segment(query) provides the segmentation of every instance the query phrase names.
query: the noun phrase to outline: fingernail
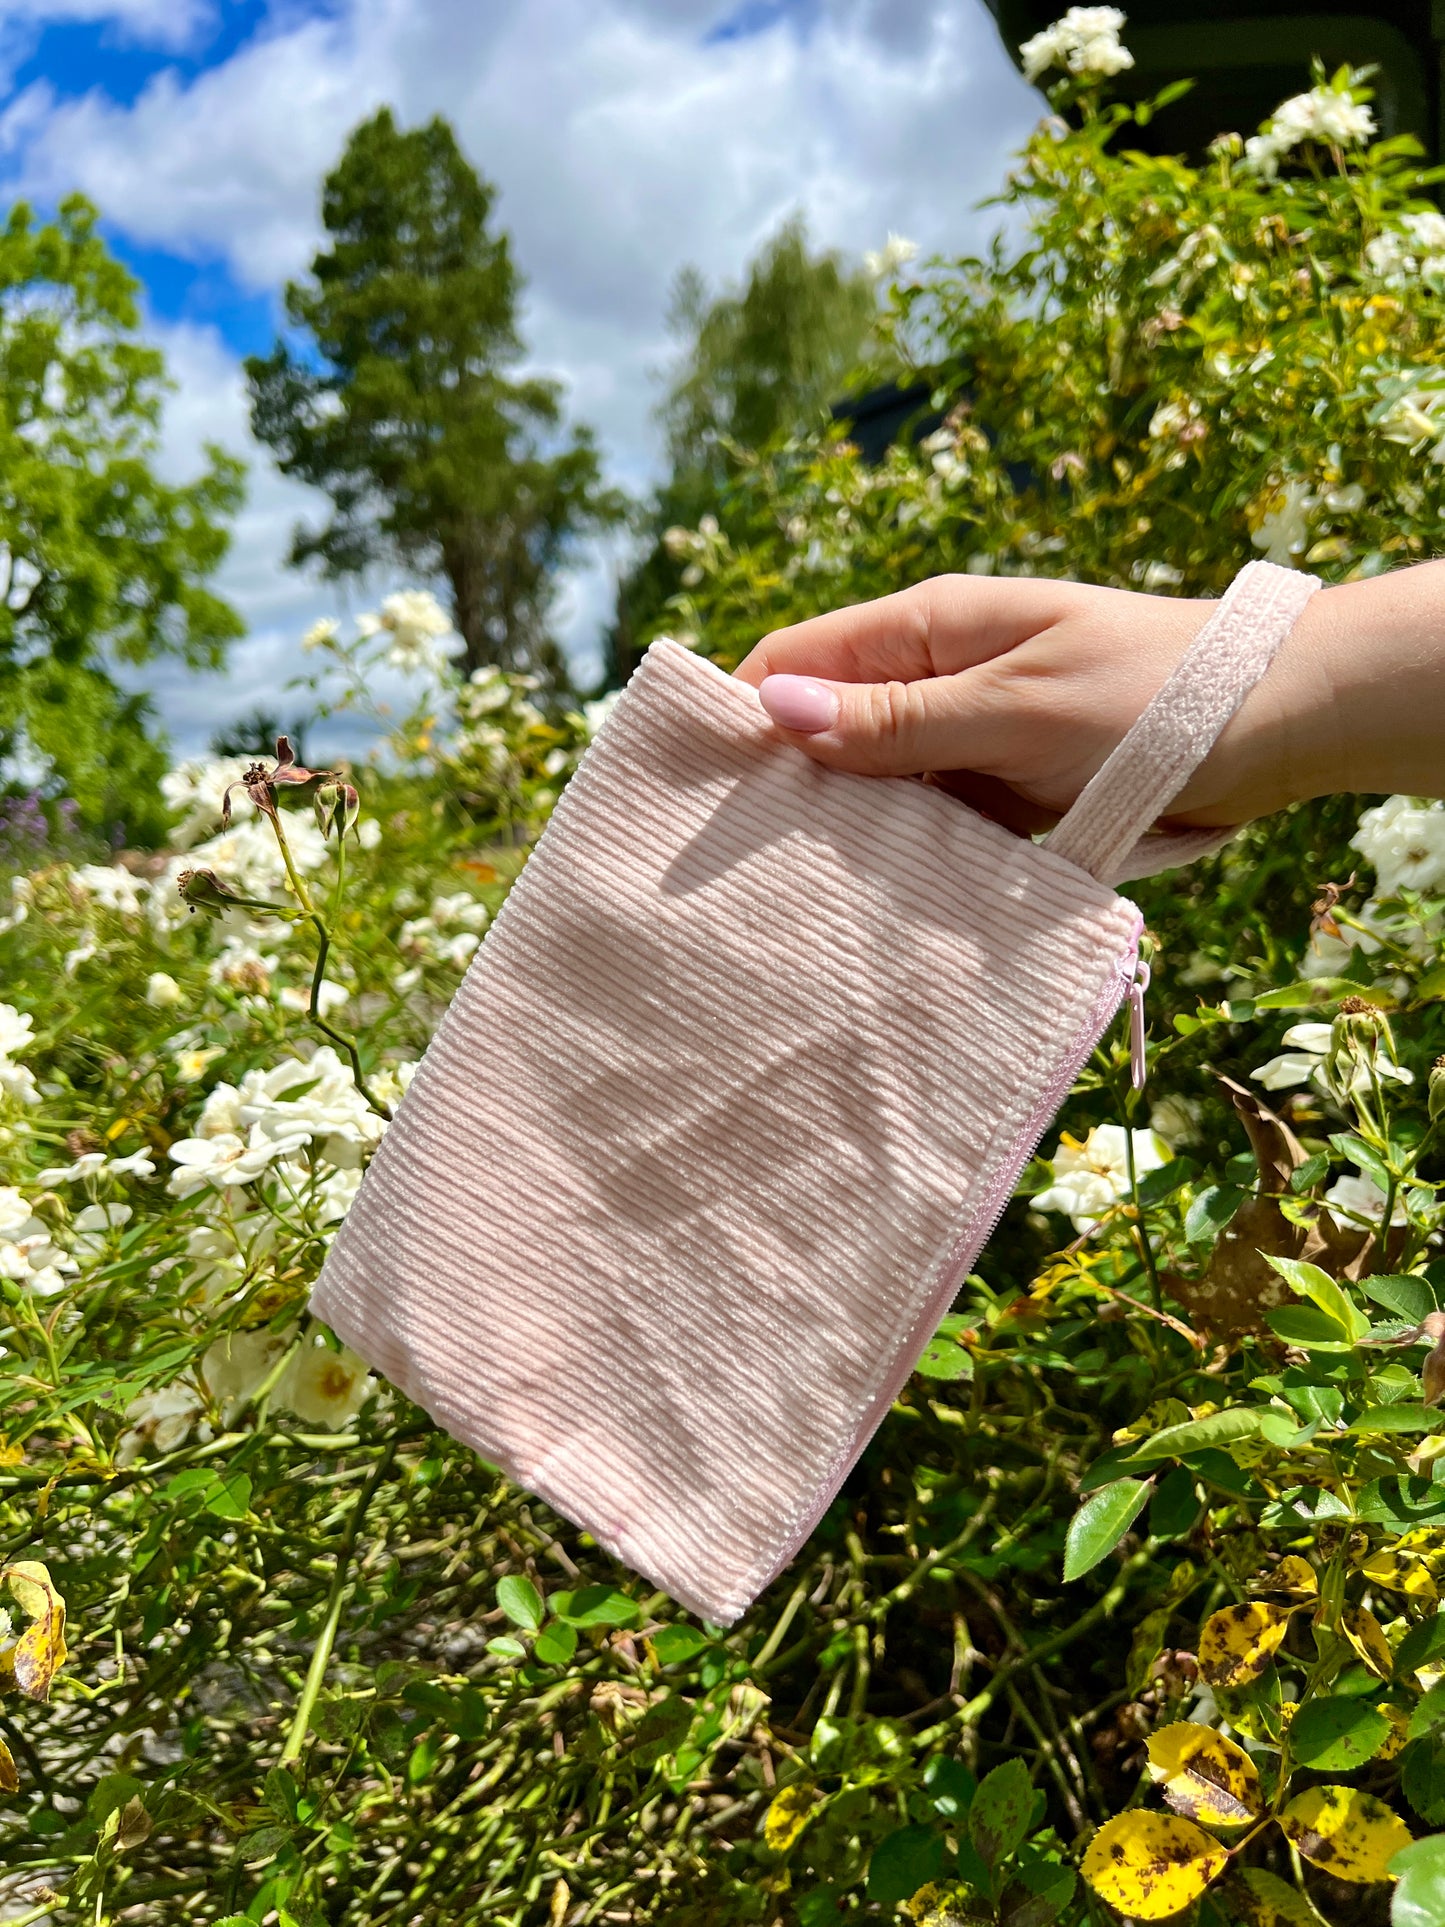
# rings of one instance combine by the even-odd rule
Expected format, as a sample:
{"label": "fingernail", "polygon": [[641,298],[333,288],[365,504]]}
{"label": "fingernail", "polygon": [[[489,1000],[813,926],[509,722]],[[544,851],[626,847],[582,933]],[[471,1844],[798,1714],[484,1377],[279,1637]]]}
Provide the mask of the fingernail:
{"label": "fingernail", "polygon": [[766,676],[758,687],[759,697],[771,718],[782,727],[802,732],[815,733],[828,729],[838,719],[839,703],[836,692],[823,683],[801,675],[780,673]]}

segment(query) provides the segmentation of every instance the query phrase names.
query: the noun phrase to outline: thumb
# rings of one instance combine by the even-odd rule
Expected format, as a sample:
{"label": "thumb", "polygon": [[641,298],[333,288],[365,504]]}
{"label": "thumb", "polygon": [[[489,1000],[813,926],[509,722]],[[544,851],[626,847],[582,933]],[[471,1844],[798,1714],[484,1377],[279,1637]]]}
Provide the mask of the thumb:
{"label": "thumb", "polygon": [[765,712],[786,737],[815,760],[831,768],[872,775],[907,775],[985,767],[994,759],[983,751],[984,719],[971,674],[967,670],[956,674],[871,683],[836,681],[790,673],[768,674],[757,687]]}

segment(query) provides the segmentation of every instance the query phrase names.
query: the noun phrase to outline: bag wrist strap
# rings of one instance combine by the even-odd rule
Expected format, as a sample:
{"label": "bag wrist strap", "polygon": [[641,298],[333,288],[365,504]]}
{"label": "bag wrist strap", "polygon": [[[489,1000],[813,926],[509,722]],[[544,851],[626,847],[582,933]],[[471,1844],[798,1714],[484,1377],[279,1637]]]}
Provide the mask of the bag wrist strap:
{"label": "bag wrist strap", "polygon": [[1261,560],[1245,564],[1160,690],[1055,828],[1043,840],[1044,846],[1110,885],[1186,863],[1223,845],[1238,827],[1150,835],[1150,827],[1182,789],[1268,667],[1312,594],[1323,585],[1315,576]]}

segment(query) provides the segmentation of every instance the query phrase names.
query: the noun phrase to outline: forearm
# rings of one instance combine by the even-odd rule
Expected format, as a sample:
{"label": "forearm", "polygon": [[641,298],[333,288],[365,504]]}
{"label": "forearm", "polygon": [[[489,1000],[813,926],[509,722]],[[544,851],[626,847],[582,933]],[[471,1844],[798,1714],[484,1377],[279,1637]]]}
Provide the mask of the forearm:
{"label": "forearm", "polygon": [[1445,561],[1431,561],[1318,592],[1307,606],[1286,648],[1277,700],[1294,702],[1294,714],[1280,724],[1291,786],[1301,798],[1345,790],[1445,796]]}

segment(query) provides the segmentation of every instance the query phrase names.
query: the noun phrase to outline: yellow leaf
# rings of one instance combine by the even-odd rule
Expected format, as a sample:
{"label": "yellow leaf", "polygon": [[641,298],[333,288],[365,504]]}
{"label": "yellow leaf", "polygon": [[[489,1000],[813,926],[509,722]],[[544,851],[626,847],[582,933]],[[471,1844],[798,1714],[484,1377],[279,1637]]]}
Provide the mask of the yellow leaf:
{"label": "yellow leaf", "polygon": [[1258,1772],[1245,1750],[1202,1724],[1180,1722],[1156,1731],[1147,1742],[1149,1770],[1171,1808],[1188,1818],[1211,1826],[1238,1826],[1258,1816],[1263,1808]]}
{"label": "yellow leaf", "polygon": [[1433,1601],[1438,1599],[1438,1590],[1424,1561],[1396,1551],[1380,1549],[1358,1562],[1358,1569],[1374,1582],[1392,1590],[1399,1591],[1416,1600]]}
{"label": "yellow leaf", "polygon": [[1212,1687],[1236,1687],[1259,1677],[1284,1639],[1292,1610],[1258,1601],[1231,1606],[1211,1615],[1201,1631],[1198,1654],[1201,1676]]}
{"label": "yellow leaf", "polygon": [[1339,1785],[1314,1786],[1292,1800],[1279,1816],[1283,1830],[1304,1856],[1334,1877],[1358,1883],[1370,1883],[1393,1878],[1387,1866],[1392,1856],[1411,1843],[1413,1837],[1401,1819],[1382,1801],[1356,1788]]}
{"label": "yellow leaf", "polygon": [[1242,1868],[1234,1874],[1229,1897],[1234,1910],[1246,1927],[1321,1927],[1319,1916],[1305,1897],[1281,1878],[1263,1869]]}
{"label": "yellow leaf", "polygon": [[1378,1621],[1366,1608],[1346,1609],[1341,1618],[1341,1630],[1350,1645],[1364,1664],[1381,1679],[1389,1679],[1393,1672],[1393,1658],[1388,1642]]}
{"label": "yellow leaf", "polygon": [[12,1793],[19,1789],[20,1781],[13,1757],[4,1741],[0,1738],[0,1792]]}
{"label": "yellow leaf", "polygon": [[[1179,1399],[1171,1397],[1153,1402],[1132,1424],[1114,1431],[1111,1436],[1111,1444],[1118,1445],[1150,1437],[1155,1433],[1173,1425],[1185,1422],[1191,1417],[1190,1409]],[[1077,1144],[1065,1135],[1065,1141],[1081,1151],[1083,1144]]]}
{"label": "yellow leaf", "polygon": [[978,1910],[981,1905],[973,1889],[964,1883],[946,1883],[930,1882],[915,1893],[910,1900],[901,1903],[902,1914],[919,1927],[975,1927],[981,1916]]}
{"label": "yellow leaf", "polygon": [[1296,1555],[1286,1555],[1276,1567],[1260,1577],[1254,1584],[1254,1590],[1271,1593],[1281,1592],[1293,1597],[1304,1599],[1317,1597],[1318,1581],[1314,1570],[1305,1559]]}
{"label": "yellow leaf", "polygon": [[1081,1864],[1085,1880],[1109,1904],[1136,1920],[1166,1920],[1196,1901],[1227,1864],[1228,1852],[1200,1828],[1177,1815],[1138,1810],[1113,1817],[1095,1834]]}
{"label": "yellow leaf", "polygon": [[12,1683],[28,1698],[46,1701],[54,1674],[67,1658],[64,1638],[65,1606],[50,1577],[47,1568],[39,1562],[19,1562],[0,1569],[0,1582],[7,1582],[15,1599],[32,1622],[5,1654],[0,1685]]}
{"label": "yellow leaf", "polygon": [[770,1805],[765,1819],[764,1836],[767,1846],[775,1851],[786,1852],[797,1840],[813,1815],[817,1800],[816,1789],[803,1784],[793,1783],[780,1789]]}
{"label": "yellow leaf", "polygon": [[1397,1757],[1403,1749],[1409,1735],[1410,1716],[1404,1708],[1390,1704],[1383,1704],[1379,1709],[1390,1723],[1391,1731],[1375,1756],[1379,1761],[1386,1761]]}

